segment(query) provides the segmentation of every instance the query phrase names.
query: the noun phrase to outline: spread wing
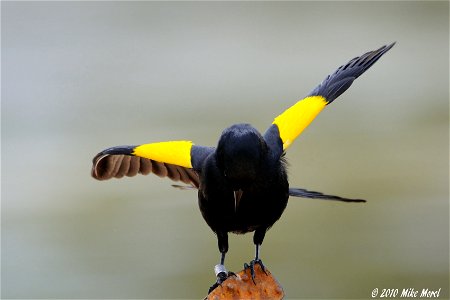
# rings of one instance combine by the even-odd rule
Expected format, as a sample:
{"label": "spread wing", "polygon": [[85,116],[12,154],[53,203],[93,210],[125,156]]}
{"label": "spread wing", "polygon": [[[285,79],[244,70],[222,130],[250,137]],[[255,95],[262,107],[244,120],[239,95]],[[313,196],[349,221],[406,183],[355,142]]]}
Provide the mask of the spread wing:
{"label": "spread wing", "polygon": [[121,178],[125,176],[131,177],[139,174],[146,175],[152,173],[160,177],[167,177],[174,181],[181,181],[198,189],[200,181],[199,179],[201,166],[208,155],[214,151],[214,148],[209,147],[195,146],[191,141],[170,141],[133,146],[118,146],[109,148],[102,151],[94,157],[91,175],[98,180],[105,180],[113,178]]}
{"label": "spread wing", "polygon": [[346,64],[341,66],[333,73],[327,76],[324,81],[315,88],[309,95],[292,106],[275,118],[271,126],[265,133],[264,138],[269,145],[280,154],[289,147],[289,146],[324,108],[349,88],[355,79],[357,78],[373,65],[378,59],[394,46],[395,43],[388,45],[354,58]]}

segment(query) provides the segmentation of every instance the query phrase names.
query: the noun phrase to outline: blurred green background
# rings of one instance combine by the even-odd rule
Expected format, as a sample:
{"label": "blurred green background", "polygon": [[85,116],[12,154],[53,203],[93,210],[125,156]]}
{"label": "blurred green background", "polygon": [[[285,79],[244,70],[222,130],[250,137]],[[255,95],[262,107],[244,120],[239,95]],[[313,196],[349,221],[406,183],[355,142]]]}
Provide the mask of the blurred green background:
{"label": "blurred green background", "polygon": [[[441,289],[441,298],[449,297],[449,118],[449,2],[44,2],[2,2],[2,104],[1,111],[2,153],[2,298],[202,298],[215,279],[213,269],[219,258],[215,237],[201,217],[194,191],[181,191],[170,187],[171,182],[150,175],[98,183],[89,176],[92,156],[108,146],[187,138],[201,145],[215,145],[222,129],[236,122],[249,122],[263,132],[277,115],[313,89],[328,74],[353,57],[396,40],[398,44],[314,121],[288,152],[291,185],[343,196],[368,199],[368,204],[348,204],[293,198],[280,221],[268,232],[261,251],[263,261],[283,285],[288,298],[370,298],[373,288]],[[229,270],[237,271],[255,255],[251,234],[240,236],[232,235],[226,263]]]}

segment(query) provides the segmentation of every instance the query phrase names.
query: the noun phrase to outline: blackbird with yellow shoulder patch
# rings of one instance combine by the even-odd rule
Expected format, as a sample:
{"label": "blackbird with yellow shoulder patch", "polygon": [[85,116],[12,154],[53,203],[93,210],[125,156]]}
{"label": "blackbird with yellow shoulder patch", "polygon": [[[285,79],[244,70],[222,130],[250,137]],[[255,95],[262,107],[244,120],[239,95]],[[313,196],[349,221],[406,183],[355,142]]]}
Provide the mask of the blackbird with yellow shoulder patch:
{"label": "blackbird with yellow shoulder patch", "polygon": [[217,236],[219,250],[221,254],[220,263],[215,268],[217,278],[213,288],[224,281],[229,276],[224,266],[225,256],[228,250],[228,232],[242,234],[254,231],[253,242],[256,248],[255,257],[246,267],[250,268],[253,277],[256,262],[264,268],[259,256],[259,249],[269,228],[280,218],[287,205],[289,196],[350,202],[365,202],[365,200],[344,198],[301,189],[289,187],[284,154],[286,150],[292,143],[322,110],[350,87],[354,80],[366,71],[382,56],[393,47],[394,43],[354,58],[330,75],[305,97],[278,116],[263,134],[249,124],[235,124],[225,129],[220,136],[217,147],[208,147],[195,145],[190,141],[172,141],[130,146],[119,146],[106,149],[97,154],[93,160],[92,175],[95,179],[102,180],[153,173],[161,177],[167,177],[175,181],[180,181],[198,190],[198,205],[205,221]]}

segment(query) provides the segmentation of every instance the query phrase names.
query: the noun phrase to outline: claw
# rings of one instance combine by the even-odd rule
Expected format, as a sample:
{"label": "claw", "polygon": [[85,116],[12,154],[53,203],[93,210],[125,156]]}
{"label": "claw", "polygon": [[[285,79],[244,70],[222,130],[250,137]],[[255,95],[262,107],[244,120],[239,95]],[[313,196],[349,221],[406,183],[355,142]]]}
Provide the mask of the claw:
{"label": "claw", "polygon": [[261,260],[262,259],[255,259],[251,261],[250,264],[245,263],[244,265],[244,269],[250,269],[250,271],[253,283],[256,285],[255,278],[255,273],[254,266],[257,264],[259,264],[261,268],[262,271],[267,275],[268,275],[266,271],[265,267]]}
{"label": "claw", "polygon": [[221,272],[217,274],[217,279],[215,283],[209,288],[208,293],[208,294],[210,293],[216,288],[220,285],[228,278],[227,273],[223,272]]}
{"label": "claw", "polygon": [[217,283],[215,283],[210,287],[208,291],[208,295],[216,288],[220,285],[220,284],[216,282]]}
{"label": "claw", "polygon": [[229,271],[228,274],[227,278],[232,276],[237,277],[237,275],[233,272]]}
{"label": "claw", "polygon": [[217,265],[216,265],[214,269],[215,269],[216,277],[217,278],[215,283],[209,288],[208,293],[209,294],[216,288],[222,284],[228,277],[232,276],[236,276],[236,274],[232,272],[227,272],[224,266],[225,265],[219,264]]}

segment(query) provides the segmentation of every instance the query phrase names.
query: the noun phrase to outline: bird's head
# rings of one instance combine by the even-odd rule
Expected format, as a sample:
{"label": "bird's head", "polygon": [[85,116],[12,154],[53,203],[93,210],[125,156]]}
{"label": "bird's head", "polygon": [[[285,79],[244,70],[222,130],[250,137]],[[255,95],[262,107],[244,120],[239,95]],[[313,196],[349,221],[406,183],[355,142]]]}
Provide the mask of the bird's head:
{"label": "bird's head", "polygon": [[232,185],[236,189],[244,187],[254,181],[257,177],[263,162],[267,155],[268,149],[266,142],[261,135],[255,128],[248,124],[236,124],[224,130],[219,140],[216,152],[216,156],[218,167],[223,174]]}

